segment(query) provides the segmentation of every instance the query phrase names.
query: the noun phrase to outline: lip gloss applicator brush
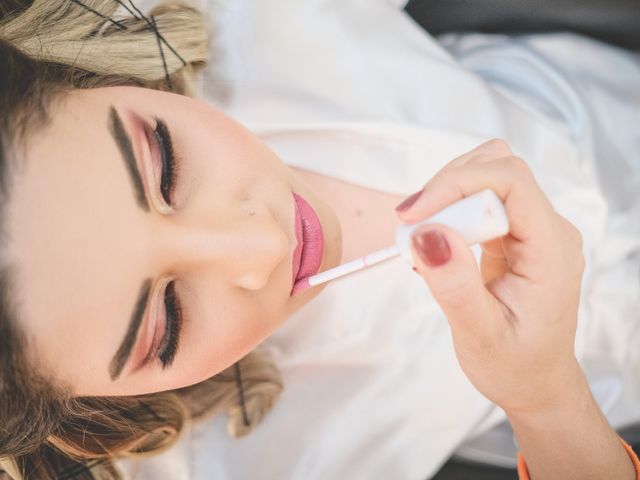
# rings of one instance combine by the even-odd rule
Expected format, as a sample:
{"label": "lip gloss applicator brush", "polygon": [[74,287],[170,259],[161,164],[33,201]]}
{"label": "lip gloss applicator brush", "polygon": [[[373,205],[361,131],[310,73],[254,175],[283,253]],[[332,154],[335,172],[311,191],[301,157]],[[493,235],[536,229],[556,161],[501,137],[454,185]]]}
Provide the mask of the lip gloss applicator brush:
{"label": "lip gloss applicator brush", "polygon": [[296,291],[305,290],[309,288],[369,267],[400,255],[411,264],[413,263],[410,247],[411,235],[416,228],[426,224],[441,224],[453,229],[470,245],[487,241],[505,235],[509,232],[509,223],[503,204],[493,190],[486,189],[458,201],[448,206],[436,214],[416,224],[403,224],[398,226],[396,232],[396,244],[374,252],[336,267],[303,279],[296,286]]}

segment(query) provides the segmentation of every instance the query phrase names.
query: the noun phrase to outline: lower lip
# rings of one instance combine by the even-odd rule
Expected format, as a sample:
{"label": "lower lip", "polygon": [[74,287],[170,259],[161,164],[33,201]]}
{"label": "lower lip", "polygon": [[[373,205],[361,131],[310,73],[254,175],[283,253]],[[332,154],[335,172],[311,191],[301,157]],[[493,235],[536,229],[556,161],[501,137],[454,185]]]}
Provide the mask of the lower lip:
{"label": "lower lip", "polygon": [[292,295],[299,291],[304,290],[307,284],[306,278],[313,275],[318,272],[323,259],[324,243],[323,230],[318,215],[308,202],[299,195],[293,193],[294,197],[296,209],[295,231],[298,242],[293,255],[293,281],[294,285],[291,292]]}

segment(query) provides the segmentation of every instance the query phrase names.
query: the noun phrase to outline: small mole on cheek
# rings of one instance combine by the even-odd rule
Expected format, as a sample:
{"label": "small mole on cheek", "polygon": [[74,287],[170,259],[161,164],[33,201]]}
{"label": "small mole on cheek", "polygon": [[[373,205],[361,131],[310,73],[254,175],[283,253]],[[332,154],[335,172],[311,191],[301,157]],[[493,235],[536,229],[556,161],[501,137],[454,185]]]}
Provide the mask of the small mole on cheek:
{"label": "small mole on cheek", "polygon": [[356,217],[361,217],[363,215],[363,211],[361,209],[357,208],[356,207],[355,213]]}

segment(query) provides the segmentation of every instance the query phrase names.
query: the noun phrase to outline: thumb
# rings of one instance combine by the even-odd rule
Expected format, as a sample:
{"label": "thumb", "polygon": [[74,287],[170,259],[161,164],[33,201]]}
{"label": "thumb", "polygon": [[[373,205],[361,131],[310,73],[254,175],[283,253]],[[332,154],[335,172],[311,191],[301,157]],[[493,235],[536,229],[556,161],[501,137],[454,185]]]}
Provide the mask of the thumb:
{"label": "thumb", "polygon": [[496,322],[497,301],[485,287],[473,253],[463,239],[452,230],[442,225],[429,224],[417,229],[412,236],[412,252],[416,271],[424,278],[433,296],[445,314],[453,330],[461,329],[468,334],[474,332],[487,331],[491,324]]}

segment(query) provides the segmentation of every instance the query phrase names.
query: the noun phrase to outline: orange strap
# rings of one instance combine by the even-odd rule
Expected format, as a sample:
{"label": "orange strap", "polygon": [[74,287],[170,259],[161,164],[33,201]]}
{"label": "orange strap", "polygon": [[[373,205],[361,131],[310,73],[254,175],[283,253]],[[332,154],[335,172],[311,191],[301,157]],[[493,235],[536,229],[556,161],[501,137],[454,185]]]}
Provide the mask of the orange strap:
{"label": "orange strap", "polygon": [[[640,461],[638,457],[631,447],[624,440],[620,439],[620,440],[631,459],[635,468],[636,472],[636,480],[640,480]],[[519,480],[530,480],[530,478],[527,467],[525,462],[524,457],[521,453],[518,453],[517,469],[518,469]]]}

